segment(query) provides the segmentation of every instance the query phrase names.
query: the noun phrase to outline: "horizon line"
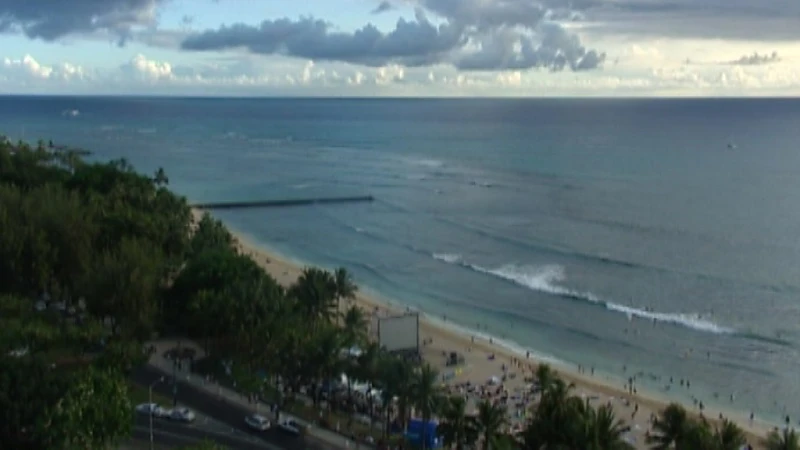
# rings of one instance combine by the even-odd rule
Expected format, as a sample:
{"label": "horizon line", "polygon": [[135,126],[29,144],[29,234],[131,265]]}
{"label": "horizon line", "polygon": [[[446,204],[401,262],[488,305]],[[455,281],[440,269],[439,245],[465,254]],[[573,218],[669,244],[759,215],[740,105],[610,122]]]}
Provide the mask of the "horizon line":
{"label": "horizon line", "polygon": [[635,100],[639,101],[656,100],[678,101],[683,100],[711,100],[715,101],[738,100],[800,100],[800,95],[778,96],[741,95],[721,96],[658,96],[626,95],[556,96],[417,96],[365,95],[361,96],[355,95],[342,96],[326,95],[175,95],[153,94],[99,94],[39,93],[0,93],[0,98],[20,97],[37,98],[110,98],[166,99],[209,100],[369,100],[378,101],[383,100],[406,100],[411,101],[418,100],[500,100],[504,101],[573,100],[587,101],[598,100]]}

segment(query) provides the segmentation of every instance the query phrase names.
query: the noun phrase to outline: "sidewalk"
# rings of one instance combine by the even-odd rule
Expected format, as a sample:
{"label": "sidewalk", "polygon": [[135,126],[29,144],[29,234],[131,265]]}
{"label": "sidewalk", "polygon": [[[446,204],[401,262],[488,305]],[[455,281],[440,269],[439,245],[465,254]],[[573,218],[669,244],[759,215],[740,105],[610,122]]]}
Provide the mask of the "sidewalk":
{"label": "sidewalk", "polygon": [[[201,376],[187,371],[188,365],[175,372],[177,379],[191,384],[196,387],[225,400],[236,404],[250,411],[263,414],[270,411],[270,405],[262,402],[250,402],[247,396],[213,382],[207,381]],[[337,448],[344,449],[370,449],[374,447],[364,443],[360,443],[332,431],[320,428],[302,419],[281,411],[281,417],[291,419],[306,427],[306,433],[313,438]],[[156,349],[149,359],[149,364],[171,375],[174,369],[172,360],[165,358],[164,354],[169,350],[177,347],[194,349],[197,360],[206,356],[203,349],[194,342],[187,340],[161,340],[148,342]]]}

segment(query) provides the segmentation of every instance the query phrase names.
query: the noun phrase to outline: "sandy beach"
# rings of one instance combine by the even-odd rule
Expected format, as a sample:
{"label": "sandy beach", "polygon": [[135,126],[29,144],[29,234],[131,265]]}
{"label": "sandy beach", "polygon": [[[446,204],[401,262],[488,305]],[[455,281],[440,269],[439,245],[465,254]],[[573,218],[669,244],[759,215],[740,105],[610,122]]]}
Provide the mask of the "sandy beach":
{"label": "sandy beach", "polygon": [[[501,389],[509,393],[509,405],[523,401],[526,385],[525,378],[530,376],[540,362],[534,355],[519,354],[481,335],[470,335],[467,331],[461,332],[442,325],[446,318],[430,319],[423,314],[420,323],[420,340],[424,342],[423,358],[447,376],[448,389],[455,391],[468,382],[473,386],[486,386],[489,379],[495,376],[503,380]],[[632,444],[638,449],[646,449],[645,436],[650,427],[650,421],[669,401],[638,389],[633,394],[626,385],[623,373],[616,379],[595,373],[592,367],[569,367],[553,365],[561,377],[575,385],[574,393],[588,399],[595,406],[611,402],[619,418],[632,427],[629,436]],[[291,261],[254,244],[246,235],[231,230],[238,242],[239,251],[250,256],[282,285],[287,286],[295,281],[303,269],[302,265]],[[705,417],[715,424],[721,414],[738,424],[746,433],[748,441],[754,448],[763,448],[762,439],[772,427],[762,423],[707,407],[704,411]],[[406,312],[406,308],[361,291],[353,301],[373,318],[373,325],[377,322],[376,315],[394,315]],[[456,370],[446,366],[446,356],[451,352],[456,352],[464,358],[464,363]],[[509,409],[513,417],[512,424],[521,425],[524,421],[524,407],[517,412],[511,405]],[[684,404],[688,411],[698,414],[697,408],[691,404]],[[196,218],[202,213],[194,211]]]}

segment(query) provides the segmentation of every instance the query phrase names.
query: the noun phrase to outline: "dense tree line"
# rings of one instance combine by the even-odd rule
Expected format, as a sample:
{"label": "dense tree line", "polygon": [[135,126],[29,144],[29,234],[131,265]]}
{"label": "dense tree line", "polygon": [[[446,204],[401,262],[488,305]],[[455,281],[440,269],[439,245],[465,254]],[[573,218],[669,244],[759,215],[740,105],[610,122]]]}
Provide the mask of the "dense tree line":
{"label": "dense tree line", "polygon": [[124,160],[101,163],[84,163],[76,152],[9,143],[6,139],[0,140],[0,441],[5,449],[71,449],[106,448],[129,436],[132,424],[132,411],[125,371],[146,359],[142,344],[160,326],[163,292],[182,265],[189,250],[190,210],[185,200],[166,190],[164,179],[137,174]]}
{"label": "dense tree line", "polygon": [[[167,189],[168,179],[161,169],[151,177],[136,173],[125,160],[102,163],[86,163],[73,151],[0,142],[0,432],[0,442],[14,449],[64,449],[107,448],[129,435],[133,412],[126,391],[125,372],[147,358],[143,343],[157,333],[176,333],[199,341],[211,355],[232,362],[240,389],[274,399],[281,410],[302,393],[327,410],[342,409],[348,414],[356,408],[350,383],[356,379],[380,391],[380,398],[367,396],[369,419],[380,424],[387,442],[393,425],[404,430],[411,416],[440,419],[439,431],[446,447],[541,450],[614,450],[632,448],[623,440],[626,426],[607,405],[596,408],[571,393],[571,388],[544,364],[536,374],[541,391],[521,433],[510,435],[508,414],[502,405],[485,401],[473,408],[461,397],[446,397],[435,369],[385,352],[369,339],[367,316],[351,301],[357,288],[346,269],[333,272],[308,267],[294,284],[285,289],[248,256],[238,251],[233,236],[220,222],[206,215],[194,224],[188,203]],[[731,450],[744,442],[742,431],[727,421],[718,427],[690,418],[682,408],[673,404],[662,412],[648,441],[654,449]],[[797,437],[790,431],[770,435],[769,449],[796,449]],[[345,401],[332,401],[329,381],[347,373],[348,385]],[[362,350],[357,356],[342,351],[355,346]]]}

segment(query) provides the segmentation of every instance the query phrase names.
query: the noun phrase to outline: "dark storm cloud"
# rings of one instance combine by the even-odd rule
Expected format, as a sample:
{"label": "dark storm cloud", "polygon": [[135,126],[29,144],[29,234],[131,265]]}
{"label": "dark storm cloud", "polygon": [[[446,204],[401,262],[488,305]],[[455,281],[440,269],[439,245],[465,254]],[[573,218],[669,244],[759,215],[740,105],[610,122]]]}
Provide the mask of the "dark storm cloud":
{"label": "dark storm cloud", "polygon": [[495,28],[499,26],[511,26],[534,27],[543,20],[547,11],[539,2],[519,0],[422,0],[421,4],[428,10],[440,16],[459,23],[470,25],[482,30]]}
{"label": "dark storm cloud", "polygon": [[72,33],[85,33],[97,31],[106,31],[115,34],[123,43],[133,27],[152,24],[156,6],[167,0],[0,0],[0,31],[20,31],[29,37],[51,41]]}
{"label": "dark storm cloud", "polygon": [[[542,68],[558,71],[568,69],[575,71],[599,68],[605,58],[603,54],[584,48],[577,37],[570,34],[559,25],[546,21],[548,11],[535,2],[521,0],[422,0],[413,21],[400,19],[393,31],[383,32],[369,24],[353,32],[337,32],[328,22],[308,18],[267,20],[256,26],[237,24],[222,27],[189,36],[181,45],[186,50],[204,51],[243,48],[257,54],[279,54],[316,60],[340,61],[371,66],[381,66],[392,63],[413,66],[449,64],[463,70],[493,70]],[[445,21],[437,26],[427,18],[424,11],[432,13]]]}
{"label": "dark storm cloud", "polygon": [[367,25],[351,33],[335,31],[326,21],[305,18],[295,21],[289,19],[267,20],[256,26],[238,24],[193,35],[183,41],[182,48],[189,50],[220,50],[242,47],[259,54],[281,54],[314,60],[340,61],[370,66],[381,66],[392,63],[414,66],[428,65],[441,61],[442,55],[462,45],[464,40],[462,31],[449,24],[437,26],[431,23],[420,12],[415,21],[400,19],[392,31],[385,34],[372,25]]}
{"label": "dark storm cloud", "polygon": [[745,55],[738,59],[733,61],[730,61],[729,64],[736,65],[762,65],[781,61],[778,53],[773,51],[771,54],[760,54],[756,52],[751,55]]}
{"label": "dark storm cloud", "polygon": [[372,9],[372,14],[378,14],[389,11],[393,9],[393,5],[388,1],[384,0],[373,10]]}

